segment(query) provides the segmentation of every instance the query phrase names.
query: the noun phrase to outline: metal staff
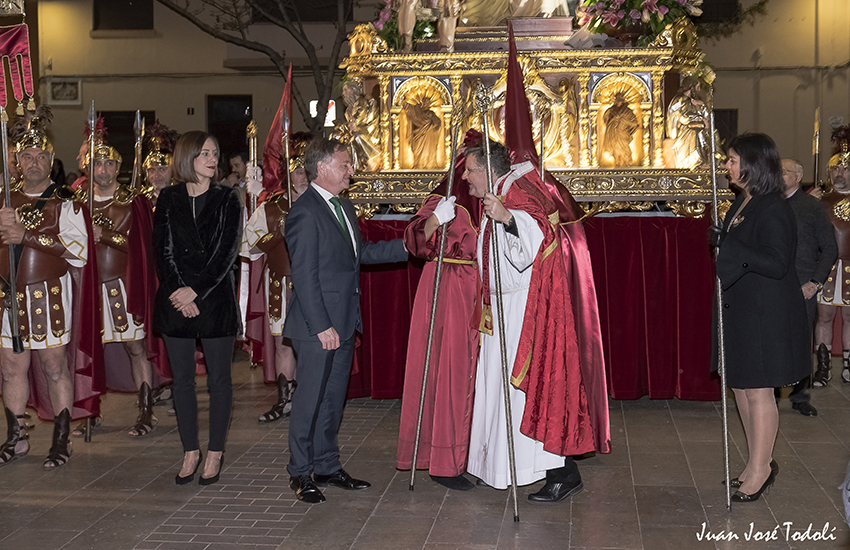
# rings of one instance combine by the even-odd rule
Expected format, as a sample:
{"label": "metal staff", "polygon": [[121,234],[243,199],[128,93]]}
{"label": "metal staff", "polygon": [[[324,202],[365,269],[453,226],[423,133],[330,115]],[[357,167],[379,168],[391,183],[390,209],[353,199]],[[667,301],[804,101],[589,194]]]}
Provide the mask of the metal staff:
{"label": "metal staff", "polygon": [[[93,215],[94,189],[94,154],[96,116],[94,100],[92,100],[89,116],[90,133],[89,138],[89,142],[88,161],[90,173],[88,196],[88,204],[90,215]],[[90,431],[91,430],[87,430],[87,438]]]}
{"label": "metal staff", "polygon": [[[24,349],[20,332],[20,327],[15,314],[18,310],[18,301],[16,285],[17,265],[17,258],[15,252],[15,246],[10,243],[8,247],[9,261],[9,293],[10,301],[7,308],[13,351],[16,355],[22,353]],[[4,172],[4,184],[5,204],[6,208],[12,208],[11,189],[11,184],[9,170],[7,125],[8,117],[4,107],[0,116],[0,134],[2,134],[2,149]]]}
{"label": "metal staff", "polygon": [[819,126],[820,118],[820,107],[816,107],[814,124],[813,147],[814,176],[813,185],[818,187],[819,165],[819,146],[820,130]]}
{"label": "metal staff", "polygon": [[[439,249],[433,286],[431,312],[424,364],[422,383],[420,394],[419,405],[412,462],[409,490],[414,490],[416,467],[426,391],[426,384],[429,370],[439,293],[439,289],[447,237],[447,222],[439,227],[443,228],[440,239]],[[457,156],[457,144],[463,115],[465,111],[465,105],[460,101],[454,108],[452,113],[451,156],[446,193],[447,199],[452,195]]]}
{"label": "metal staff", "polygon": [[[725,342],[723,318],[721,281],[717,275],[715,280],[718,317],[718,368],[721,379],[722,425],[723,431],[726,501],[727,510],[731,509],[730,473],[729,460],[728,425],[726,377]],[[709,94],[709,104],[711,155],[712,201],[714,224],[720,224],[717,191],[716,164],[715,121],[712,98]]]}
{"label": "metal staff", "polygon": [[288,109],[283,109],[282,116],[282,134],[281,139],[285,162],[285,169],[286,185],[289,208],[291,208],[293,201],[293,189],[290,174],[290,149],[289,145],[290,135],[290,123]]}
{"label": "metal staff", "polygon": [[545,178],[545,161],[544,161],[546,150],[544,135],[545,137],[545,122],[544,117],[550,113],[549,106],[545,99],[540,98],[535,104],[540,125],[540,146],[541,150],[540,152],[539,167],[541,180]]}
{"label": "metal staff", "polygon": [[[511,478],[511,494],[513,499],[514,517],[515,522],[519,522],[517,495],[517,484],[515,451],[512,424],[509,377],[505,336],[504,319],[498,236],[493,220],[491,220],[492,230],[493,261],[496,296],[496,315],[498,319],[498,331],[500,344],[503,390],[507,434],[509,462]],[[475,109],[482,114],[486,163],[486,170],[489,192],[495,194],[490,157],[489,133],[486,114],[492,107],[493,97],[486,86],[480,83],[475,92],[474,101]],[[484,285],[489,285],[489,281],[484,281]]]}
{"label": "metal staff", "polygon": [[140,115],[140,111],[137,110],[133,128],[135,136],[134,159],[133,171],[132,175],[131,188],[136,189],[141,178],[142,160],[143,147],[142,146],[145,127],[145,121]]}
{"label": "metal staff", "polygon": [[[257,124],[253,119],[247,126],[247,139],[249,147],[249,159],[248,166],[252,169],[257,167]],[[249,199],[248,212],[249,217],[256,211],[257,207],[258,196],[248,192]]]}
{"label": "metal staff", "polygon": [[[90,215],[94,214],[94,162],[95,150],[94,152],[96,119],[94,99],[92,101],[89,116],[90,131],[89,142],[88,162],[90,172],[88,196],[88,206]],[[86,417],[86,430],[84,440],[86,442],[91,442],[92,426],[91,417]]]}

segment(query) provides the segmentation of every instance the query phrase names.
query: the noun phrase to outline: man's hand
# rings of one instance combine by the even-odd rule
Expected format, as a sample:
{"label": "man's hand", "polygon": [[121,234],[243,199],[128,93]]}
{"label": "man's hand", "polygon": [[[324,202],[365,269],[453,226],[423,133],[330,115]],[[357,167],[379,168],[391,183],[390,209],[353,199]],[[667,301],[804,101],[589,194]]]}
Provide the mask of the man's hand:
{"label": "man's hand", "polygon": [[449,198],[442,198],[438,203],[433,212],[433,214],[437,219],[440,225],[445,224],[454,219],[456,215],[455,206],[456,196],[452,196]]}
{"label": "man's hand", "polygon": [[817,293],[818,289],[816,285],[812,282],[808,282],[803,284],[801,288],[805,299],[807,300],[813,297]]}
{"label": "man's hand", "polygon": [[512,215],[504,206],[500,200],[494,195],[488,192],[485,195],[483,199],[484,211],[487,216],[494,220],[507,225],[511,222]]}
{"label": "man's hand", "polygon": [[[172,304],[177,310],[181,311],[189,305],[193,303],[197,295],[191,287],[182,287],[172,293],[169,298]],[[197,310],[196,305],[195,308]]]}
{"label": "man's hand", "polygon": [[255,196],[259,196],[263,192],[262,177],[262,171],[261,167],[249,165],[246,172],[246,187],[248,193]]}
{"label": "man's hand", "polygon": [[0,238],[3,244],[21,244],[26,230],[20,221],[18,214],[14,209],[4,207],[0,209]]}
{"label": "man's hand", "polygon": [[101,241],[102,235],[103,230],[101,226],[97,225],[93,225],[93,239],[95,243],[99,243]]}
{"label": "man's hand", "polygon": [[322,344],[323,349],[328,350],[334,350],[339,348],[340,344],[339,335],[333,327],[330,328],[318,334],[318,338]]}
{"label": "man's hand", "polygon": [[185,316],[183,317],[191,318],[195,317],[199,314],[199,310],[197,306],[194,302],[192,302],[178,310]]}
{"label": "man's hand", "polygon": [[821,199],[824,193],[822,188],[818,186],[813,186],[815,187],[811,188],[808,194],[815,198],[820,199]]}

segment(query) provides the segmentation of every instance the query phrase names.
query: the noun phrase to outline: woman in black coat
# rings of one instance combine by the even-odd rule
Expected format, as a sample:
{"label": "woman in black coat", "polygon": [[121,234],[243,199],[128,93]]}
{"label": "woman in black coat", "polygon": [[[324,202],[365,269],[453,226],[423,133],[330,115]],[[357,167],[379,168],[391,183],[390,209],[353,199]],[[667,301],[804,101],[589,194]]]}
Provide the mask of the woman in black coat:
{"label": "woman in black coat", "polygon": [[236,261],[242,230],[240,201],[235,190],[215,183],[219,155],[218,144],[214,137],[202,131],[184,133],[175,145],[173,166],[178,184],[163,189],[158,199],[154,217],[154,248],[160,285],[155,300],[154,329],[163,336],[173,373],[174,383],[173,395],[179,430],[184,450],[184,463],[175,483],[184,484],[192,480],[202,459],[199,447],[194,353],[199,339],[204,351],[210,400],[210,427],[208,453],[199,484],[207,485],[218,481],[232,406],[231,362],[234,338],[239,328],[236,279],[238,266]]}
{"label": "woman in black coat", "polygon": [[780,158],[773,140],[764,134],[745,134],[732,139],[727,165],[731,182],[741,188],[741,193],[729,210],[724,221],[716,267],[721,286],[727,383],[733,390],[748,443],[748,463],[740,476],[731,481],[738,488],[732,499],[741,502],[755,501],[773,482],[778,472],[772,453],[778,427],[778,412],[772,388],[795,383],[809,374],[811,357],[804,300],[795,269],[796,226],[792,210],[784,201]]}

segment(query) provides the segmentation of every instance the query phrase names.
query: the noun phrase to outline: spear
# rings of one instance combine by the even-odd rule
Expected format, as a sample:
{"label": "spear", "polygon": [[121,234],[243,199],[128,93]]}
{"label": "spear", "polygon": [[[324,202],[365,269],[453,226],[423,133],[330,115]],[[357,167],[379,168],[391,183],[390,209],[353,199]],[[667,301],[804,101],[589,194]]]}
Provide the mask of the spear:
{"label": "spear", "polygon": [[[511,478],[511,494],[513,499],[514,517],[515,522],[519,522],[517,495],[516,461],[515,454],[511,410],[509,377],[504,322],[504,315],[500,266],[501,260],[499,250],[498,233],[491,219],[492,234],[493,260],[493,270],[495,282],[496,306],[496,317],[498,321],[498,329],[500,346],[504,403],[507,434],[509,462]],[[481,83],[476,90],[474,98],[475,109],[482,115],[484,134],[484,142],[486,162],[486,170],[489,192],[495,194],[490,155],[490,144],[487,114],[492,107],[493,97],[489,89]],[[489,281],[484,281],[484,286],[489,285]],[[484,290],[489,293],[489,288]]]}
{"label": "spear", "polygon": [[819,126],[820,118],[820,107],[817,107],[815,113],[814,127],[813,144],[813,151],[812,149],[814,168],[814,176],[813,185],[818,187],[819,165],[819,146],[820,130]]}
{"label": "spear", "polygon": [[134,161],[131,188],[136,189],[141,178],[142,158],[143,149],[142,145],[145,128],[145,121],[140,115],[140,110],[137,109],[133,128],[134,130],[135,140]]}
{"label": "spear", "polygon": [[88,160],[90,175],[89,179],[88,204],[90,215],[93,213],[94,191],[94,157],[95,153],[94,149],[95,139],[95,127],[96,123],[95,104],[93,99],[92,101],[89,116],[89,125],[90,130]]}
{"label": "spear", "polygon": [[[447,237],[447,222],[441,225],[442,229],[433,287],[431,311],[424,364],[422,383],[421,388],[411,471],[409,490],[414,490],[416,463],[418,452],[426,392],[426,383],[429,370],[438,301],[441,276]],[[449,167],[446,195],[447,200],[452,194],[457,156],[457,145],[459,138],[459,133],[462,123],[462,118],[465,113],[465,105],[461,102],[455,105],[452,114],[451,151],[451,159]]]}
{"label": "spear", "polygon": [[[8,247],[9,261],[9,304],[7,308],[13,350],[15,354],[23,353],[24,349],[20,332],[20,326],[15,315],[18,310],[18,301],[16,285],[17,267],[17,256],[15,252],[16,246],[10,243]],[[6,208],[12,208],[11,185],[9,169],[7,124],[8,117],[4,107],[0,116],[0,134],[2,134],[2,149],[4,172],[4,194]]]}

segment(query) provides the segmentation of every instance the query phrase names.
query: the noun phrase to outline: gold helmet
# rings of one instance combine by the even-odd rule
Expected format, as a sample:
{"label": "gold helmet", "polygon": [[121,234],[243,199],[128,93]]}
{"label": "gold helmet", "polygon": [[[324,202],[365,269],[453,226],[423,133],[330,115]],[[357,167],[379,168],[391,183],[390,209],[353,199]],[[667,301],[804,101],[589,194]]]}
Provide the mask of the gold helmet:
{"label": "gold helmet", "polygon": [[[93,155],[91,151],[87,157],[87,163],[91,163],[92,159],[97,160],[107,159],[108,160],[115,160],[120,165],[122,160],[121,156],[115,148],[107,144],[106,140],[107,132],[105,126],[103,117],[98,117],[94,131],[94,142]],[[91,131],[87,122],[86,129],[86,134],[87,138],[91,136]]]}
{"label": "gold helmet", "polygon": [[143,163],[143,167],[146,169],[156,166],[171,166],[173,159],[173,153],[174,145],[178,137],[177,132],[160,123],[158,118],[154,124],[146,128],[145,135],[145,145],[150,150]]}
{"label": "gold helmet", "polygon": [[41,149],[52,154],[54,150],[53,146],[47,135],[46,131],[52,121],[52,112],[49,106],[42,105],[34,111],[28,111],[26,115],[22,117],[18,116],[9,132],[9,133],[16,145],[16,152],[20,152],[26,149],[33,148]]}
{"label": "gold helmet", "polygon": [[289,172],[293,172],[305,166],[305,153],[307,146],[312,139],[312,135],[306,132],[297,132],[291,136],[289,141],[290,147]]}
{"label": "gold helmet", "polygon": [[832,140],[838,148],[838,152],[831,157],[828,164],[829,167],[836,166],[841,166],[850,168],[850,125],[845,125],[834,130],[832,134]]}

